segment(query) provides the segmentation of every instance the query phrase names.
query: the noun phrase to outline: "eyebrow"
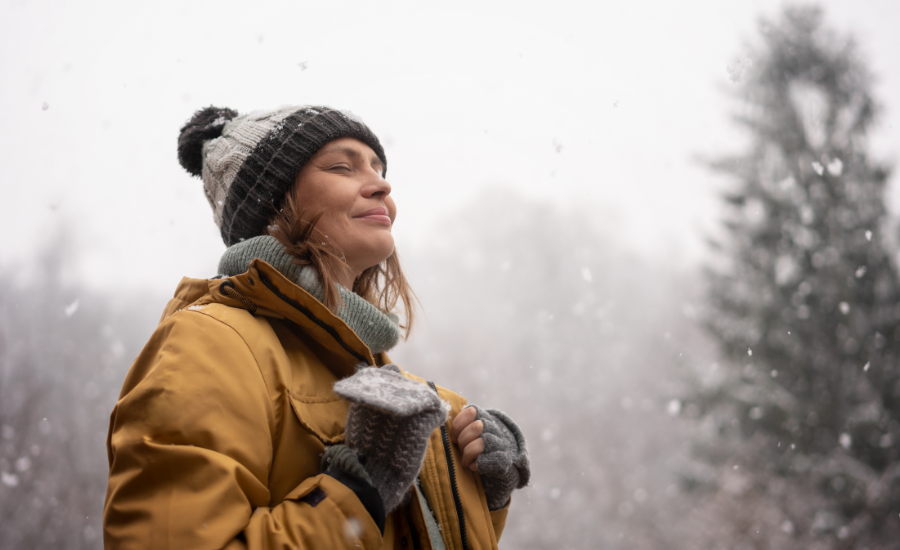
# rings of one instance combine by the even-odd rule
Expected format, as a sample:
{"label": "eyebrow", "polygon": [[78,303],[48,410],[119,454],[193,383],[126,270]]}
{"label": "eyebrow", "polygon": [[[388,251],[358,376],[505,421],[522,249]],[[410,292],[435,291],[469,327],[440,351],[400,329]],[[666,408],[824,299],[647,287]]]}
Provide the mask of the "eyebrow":
{"label": "eyebrow", "polygon": [[[362,154],[357,150],[351,147],[343,146],[334,146],[325,149],[320,152],[321,155],[325,155],[335,153],[341,153],[345,154],[354,160],[363,158]],[[377,164],[383,171],[384,167],[384,164],[376,154],[370,162],[373,164]]]}

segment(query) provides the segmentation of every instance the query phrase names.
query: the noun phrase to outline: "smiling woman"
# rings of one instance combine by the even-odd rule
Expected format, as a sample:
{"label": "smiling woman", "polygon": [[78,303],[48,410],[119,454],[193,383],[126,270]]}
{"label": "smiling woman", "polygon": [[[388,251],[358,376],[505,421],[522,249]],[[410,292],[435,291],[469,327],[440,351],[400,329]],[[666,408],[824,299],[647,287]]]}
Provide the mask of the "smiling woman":
{"label": "smiling woman", "polygon": [[[268,227],[267,232],[278,239],[301,265],[308,263],[317,270],[324,285],[324,304],[332,309],[341,301],[332,281],[380,304],[385,311],[392,311],[399,297],[404,303],[407,318],[406,329],[410,329],[414,313],[410,291],[396,255],[391,228],[396,217],[396,207],[392,197],[390,184],[384,179],[385,163],[372,148],[355,138],[338,138],[317,152],[301,170],[279,213]],[[375,292],[379,275],[386,281],[378,296]],[[314,227],[321,240],[310,238]]]}
{"label": "smiling woman", "polygon": [[317,153],[299,172],[293,192],[296,197],[296,204],[316,204],[324,214],[317,224],[325,237],[332,240],[343,254],[347,268],[339,281],[347,287],[366,269],[380,263],[394,252],[394,243],[390,230],[396,215],[396,207],[390,195],[391,186],[384,178],[384,164],[369,146],[353,138],[342,138],[334,141]]}
{"label": "smiling woman", "polygon": [[[181,129],[178,160],[193,175],[200,176],[227,249],[219,263],[219,275],[210,279],[183,279],[165,310],[158,327],[128,373],[111,418],[107,446],[110,469],[104,516],[104,539],[106,548],[423,548],[496,549],[514,489],[526,485],[531,474],[523,435],[514,422],[501,412],[467,405],[463,397],[399,369],[387,355],[413,320],[412,295],[397,258],[391,231],[397,212],[386,177],[387,157],[377,137],[356,116],[326,107],[292,107],[240,116],[233,110],[210,107],[200,111]],[[407,322],[401,327],[395,310],[401,301]]]}

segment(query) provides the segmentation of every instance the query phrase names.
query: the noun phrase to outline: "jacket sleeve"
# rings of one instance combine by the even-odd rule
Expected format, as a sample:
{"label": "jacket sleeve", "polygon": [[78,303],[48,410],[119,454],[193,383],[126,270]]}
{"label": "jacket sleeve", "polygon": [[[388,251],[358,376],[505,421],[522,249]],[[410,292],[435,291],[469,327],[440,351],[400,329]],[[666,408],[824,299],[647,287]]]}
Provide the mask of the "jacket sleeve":
{"label": "jacket sleeve", "polygon": [[161,324],[131,368],[111,418],[107,444],[110,470],[104,514],[104,544],[107,549],[164,548],[168,549],[381,548],[381,531],[354,492],[335,478],[322,474],[304,480],[281,502],[271,506],[267,482],[273,454],[272,435],[276,429],[274,406],[254,355],[238,333],[222,321],[200,312],[182,311]]}
{"label": "jacket sleeve", "polygon": [[497,541],[499,542],[506,523],[507,517],[509,510],[510,503],[507,503],[507,505],[500,509],[489,512],[492,524]]}

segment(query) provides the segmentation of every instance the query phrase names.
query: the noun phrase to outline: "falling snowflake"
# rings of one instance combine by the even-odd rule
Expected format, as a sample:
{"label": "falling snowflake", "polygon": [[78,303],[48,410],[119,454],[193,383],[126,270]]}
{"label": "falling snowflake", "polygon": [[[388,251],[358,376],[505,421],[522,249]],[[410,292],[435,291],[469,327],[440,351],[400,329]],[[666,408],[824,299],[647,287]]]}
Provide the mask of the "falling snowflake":
{"label": "falling snowflake", "polygon": [[5,472],[0,472],[0,481],[4,485],[11,487],[15,487],[19,484],[19,479],[17,475]]}
{"label": "falling snowflake", "polygon": [[835,158],[828,163],[827,168],[829,173],[833,176],[840,176],[842,172],[843,168],[843,163],[840,158]]}
{"label": "falling snowflake", "polygon": [[744,57],[735,60],[726,67],[726,72],[730,81],[736,84],[740,82],[746,72],[753,64],[749,58]]}
{"label": "falling snowflake", "polygon": [[866,230],[865,233],[865,237],[867,241],[871,241],[872,237],[872,231],[868,230]]}
{"label": "falling snowflake", "polygon": [[864,365],[863,369],[865,373],[866,372],[870,369],[870,362],[868,362]]}
{"label": "falling snowflake", "polygon": [[841,433],[839,437],[839,442],[841,446],[845,449],[849,449],[852,444],[852,438],[849,434],[845,433]]}
{"label": "falling snowflake", "polygon": [[66,317],[71,317],[77,310],[79,306],[79,301],[77,298],[76,300],[64,308],[64,312]]}
{"label": "falling snowflake", "polygon": [[680,413],[682,406],[682,402],[678,399],[672,399],[667,406],[667,413],[671,416],[676,416]]}
{"label": "falling snowflake", "polygon": [[589,283],[592,282],[592,275],[590,270],[589,267],[582,267],[581,271],[582,277],[584,281]]}
{"label": "falling snowflake", "polygon": [[820,176],[824,174],[824,168],[822,164],[814,160],[811,164],[814,171]]}
{"label": "falling snowflake", "polygon": [[301,71],[305,71],[308,67],[308,63],[305,61],[301,62],[300,62],[297,64]]}
{"label": "falling snowflake", "polygon": [[18,471],[24,472],[30,469],[32,464],[30,458],[26,456],[22,456],[15,461],[15,466]]}
{"label": "falling snowflake", "polygon": [[364,532],[362,523],[357,518],[349,517],[344,523],[344,535],[349,540],[354,540],[360,538]]}
{"label": "falling snowflake", "polygon": [[860,266],[855,272],[855,277],[857,278],[861,278],[866,274],[867,268],[866,266]]}
{"label": "falling snowflake", "polygon": [[748,356],[752,356],[753,354],[752,349],[750,348],[748,348],[747,353]]}
{"label": "falling snowflake", "polygon": [[45,111],[49,109],[49,105],[47,102],[43,102],[41,107],[43,111]]}
{"label": "falling snowflake", "polygon": [[839,308],[840,312],[844,315],[847,315],[850,311],[850,305],[846,302],[840,302],[839,304]]}

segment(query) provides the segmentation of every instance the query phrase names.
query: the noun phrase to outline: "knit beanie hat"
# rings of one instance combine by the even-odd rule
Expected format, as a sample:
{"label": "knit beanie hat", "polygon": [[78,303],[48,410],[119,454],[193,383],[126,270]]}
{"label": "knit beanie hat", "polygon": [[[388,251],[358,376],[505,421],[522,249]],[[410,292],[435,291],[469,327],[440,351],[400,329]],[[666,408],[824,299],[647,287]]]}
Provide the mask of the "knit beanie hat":
{"label": "knit beanie hat", "polygon": [[202,177],[206,196],[214,212],[214,219],[227,246],[264,233],[268,220],[280,207],[286,194],[291,188],[299,171],[318,150],[329,142],[342,137],[356,138],[372,148],[386,168],[387,164],[385,153],[377,137],[359,118],[351,113],[320,106],[293,106],[265,112],[255,112],[240,116],[235,110],[210,106],[200,110],[182,127],[178,142],[178,161],[190,174]]}

